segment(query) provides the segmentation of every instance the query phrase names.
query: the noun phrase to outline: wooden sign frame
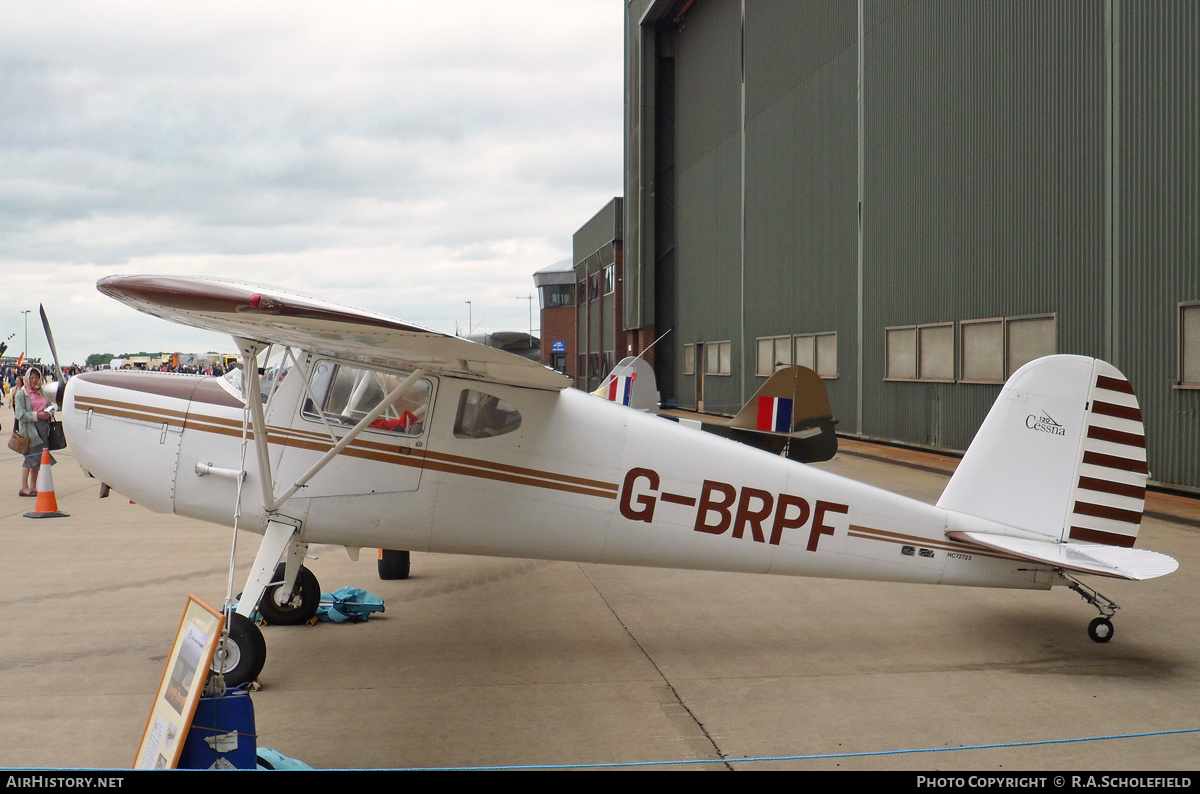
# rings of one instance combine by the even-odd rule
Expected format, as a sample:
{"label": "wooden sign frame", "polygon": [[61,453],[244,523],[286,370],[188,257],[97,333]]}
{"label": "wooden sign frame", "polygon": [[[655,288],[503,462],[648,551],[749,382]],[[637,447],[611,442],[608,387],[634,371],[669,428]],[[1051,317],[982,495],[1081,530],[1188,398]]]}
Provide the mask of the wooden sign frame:
{"label": "wooden sign frame", "polygon": [[225,616],[190,594],[160,681],[159,687],[134,762],[134,769],[174,769],[177,764],[209,672],[225,621]]}

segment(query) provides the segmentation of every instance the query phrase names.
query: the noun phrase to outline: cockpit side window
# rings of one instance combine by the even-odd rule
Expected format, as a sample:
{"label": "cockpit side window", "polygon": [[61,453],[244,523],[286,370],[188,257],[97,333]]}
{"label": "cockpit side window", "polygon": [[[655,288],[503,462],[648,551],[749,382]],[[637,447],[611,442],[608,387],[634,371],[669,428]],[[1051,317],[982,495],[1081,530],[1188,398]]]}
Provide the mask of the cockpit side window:
{"label": "cockpit side window", "polygon": [[466,439],[488,438],[506,434],[518,429],[521,423],[521,415],[512,405],[492,395],[480,391],[464,389],[461,393],[453,431],[454,437]]}
{"label": "cockpit side window", "polygon": [[[377,371],[329,361],[320,361],[314,368],[310,383],[312,397],[305,397],[301,414],[306,418],[320,421],[321,416],[333,427],[353,427],[380,404],[405,378],[406,374]],[[432,386],[429,380],[421,379],[413,383],[407,392],[368,425],[369,430],[413,436],[421,435],[424,429]],[[314,407],[314,396],[320,408]]]}

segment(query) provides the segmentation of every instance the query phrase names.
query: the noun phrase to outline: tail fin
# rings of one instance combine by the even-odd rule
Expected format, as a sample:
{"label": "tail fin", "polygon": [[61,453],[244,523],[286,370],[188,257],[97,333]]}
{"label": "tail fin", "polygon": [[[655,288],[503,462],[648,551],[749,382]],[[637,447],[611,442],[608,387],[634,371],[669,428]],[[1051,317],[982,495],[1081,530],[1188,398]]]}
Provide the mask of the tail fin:
{"label": "tail fin", "polygon": [[653,367],[641,357],[626,357],[620,361],[592,394],[598,397],[622,404],[644,412],[658,413],[660,395],[658,391]]}
{"label": "tail fin", "polygon": [[805,367],[794,365],[780,368],[765,382],[729,423],[729,427],[789,433],[815,424],[817,420],[831,417],[832,413],[824,383],[814,371]]}
{"label": "tail fin", "polygon": [[[824,383],[813,370],[796,365],[779,368],[725,426],[729,437],[776,452],[782,450],[786,442],[788,458],[802,462],[812,462],[830,460],[837,452],[835,423]],[[782,438],[765,437],[761,434],[782,434]]]}
{"label": "tail fin", "polygon": [[1147,474],[1145,439],[1140,408],[1129,381],[1110,363],[1086,357],[1058,355],[1037,359],[1018,370],[1007,382],[939,501],[937,506],[1031,532],[1052,541],[1089,543],[1125,547],[1134,546],[1144,509]]}

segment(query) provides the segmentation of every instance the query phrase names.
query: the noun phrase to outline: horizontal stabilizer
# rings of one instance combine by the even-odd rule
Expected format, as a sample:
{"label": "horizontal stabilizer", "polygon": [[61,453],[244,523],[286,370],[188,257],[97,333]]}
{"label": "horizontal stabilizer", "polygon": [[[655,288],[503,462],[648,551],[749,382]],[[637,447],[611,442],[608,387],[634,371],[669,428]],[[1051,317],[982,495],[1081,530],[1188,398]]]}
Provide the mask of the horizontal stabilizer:
{"label": "horizontal stabilizer", "polygon": [[1075,572],[1134,580],[1146,580],[1170,574],[1178,568],[1178,562],[1170,556],[1146,550],[1080,543],[1063,543],[1035,540],[977,532],[951,531],[946,535],[954,540],[969,543],[1019,558]]}

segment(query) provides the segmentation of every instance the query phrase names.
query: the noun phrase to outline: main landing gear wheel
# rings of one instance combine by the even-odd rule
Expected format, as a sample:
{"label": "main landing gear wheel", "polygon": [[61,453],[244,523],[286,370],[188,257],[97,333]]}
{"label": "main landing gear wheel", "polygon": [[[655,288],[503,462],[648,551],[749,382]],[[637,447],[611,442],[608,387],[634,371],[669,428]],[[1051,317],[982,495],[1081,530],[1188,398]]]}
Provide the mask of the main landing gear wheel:
{"label": "main landing gear wheel", "polygon": [[[318,581],[313,573],[305,567],[301,565],[289,598],[284,598],[279,584],[267,588],[258,605],[258,610],[268,625],[301,625],[310,620],[316,613],[320,604],[320,589]],[[284,564],[280,562],[273,575],[274,580],[282,580],[284,576]]]}
{"label": "main landing gear wheel", "polygon": [[402,580],[409,578],[410,568],[410,551],[379,549],[378,568],[379,578],[383,580]]}
{"label": "main landing gear wheel", "polygon": [[248,618],[235,612],[229,614],[228,623],[229,632],[223,643],[219,644],[212,665],[212,671],[223,674],[228,689],[256,680],[265,664],[266,648],[265,641],[259,628]]}
{"label": "main landing gear wheel", "polygon": [[1090,622],[1088,628],[1088,634],[1091,639],[1098,643],[1106,643],[1112,638],[1114,631],[1113,625],[1110,620],[1104,617],[1097,617]]}

